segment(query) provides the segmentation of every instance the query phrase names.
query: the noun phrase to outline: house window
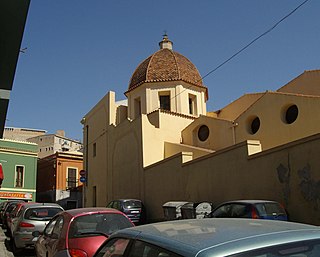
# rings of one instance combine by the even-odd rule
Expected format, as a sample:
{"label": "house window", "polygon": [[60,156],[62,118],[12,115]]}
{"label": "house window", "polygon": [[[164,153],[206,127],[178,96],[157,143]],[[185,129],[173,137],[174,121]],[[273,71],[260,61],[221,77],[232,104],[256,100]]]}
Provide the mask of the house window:
{"label": "house window", "polygon": [[95,207],[97,206],[97,191],[96,186],[93,186],[93,196],[92,194],[93,198],[92,201],[93,199],[93,203],[92,206]]}
{"label": "house window", "polygon": [[250,129],[251,127],[251,134],[256,134],[258,131],[260,127],[260,121],[259,117],[255,117],[252,121],[251,124]]}
{"label": "house window", "polygon": [[72,209],[76,209],[77,207],[77,201],[73,200],[67,200],[67,209],[66,207],[67,210]]}
{"label": "house window", "polygon": [[198,137],[200,141],[204,141],[208,139],[207,138],[209,137],[209,128],[205,125],[203,125],[199,128],[198,133]]}
{"label": "house window", "polygon": [[75,188],[77,185],[77,169],[75,168],[68,168],[67,171],[67,188]]}
{"label": "house window", "polygon": [[15,187],[23,187],[24,173],[24,166],[16,166],[16,180]]}
{"label": "house window", "polygon": [[93,157],[97,156],[96,155],[96,149],[97,151],[96,147],[96,143],[93,143]]}
{"label": "house window", "polygon": [[197,111],[196,106],[197,106],[196,101],[196,96],[194,95],[189,94],[189,114],[193,115],[197,115]]}
{"label": "house window", "polygon": [[170,95],[160,95],[159,97],[160,105],[160,109],[165,110],[171,111],[169,110],[171,110],[170,105]]}
{"label": "house window", "polygon": [[287,124],[291,124],[296,121],[296,120],[298,116],[299,111],[297,105],[291,105],[287,110],[285,116],[285,120]]}
{"label": "house window", "polygon": [[139,117],[141,113],[141,102],[140,98],[136,98],[134,101],[134,108],[135,114],[135,118]]}

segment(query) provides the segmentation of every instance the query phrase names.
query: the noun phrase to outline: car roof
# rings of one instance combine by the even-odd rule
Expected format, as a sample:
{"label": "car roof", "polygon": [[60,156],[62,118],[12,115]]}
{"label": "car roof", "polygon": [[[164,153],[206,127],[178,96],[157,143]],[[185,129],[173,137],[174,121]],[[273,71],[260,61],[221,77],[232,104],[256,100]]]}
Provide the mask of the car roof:
{"label": "car roof", "polygon": [[235,253],[240,249],[245,250],[250,250],[269,245],[291,242],[300,241],[304,239],[320,239],[320,228],[316,226],[282,221],[243,219],[214,218],[208,219],[194,219],[162,222],[139,226],[132,228],[122,230],[115,233],[109,238],[120,237],[124,237],[141,239],[145,241],[165,248],[183,256],[208,256],[211,254],[216,254],[213,256],[223,256]]}
{"label": "car roof", "polygon": [[123,213],[115,209],[111,208],[93,207],[89,208],[80,208],[67,210],[64,212],[72,216],[78,216],[83,215],[89,213],[114,213],[123,215]]}
{"label": "car roof", "polygon": [[54,203],[39,203],[33,202],[29,202],[27,203],[22,204],[23,209],[24,208],[37,207],[35,208],[44,207],[52,207],[64,209],[58,204]]}
{"label": "car roof", "polygon": [[141,200],[137,199],[133,199],[130,198],[126,199],[117,199],[112,201],[123,201],[121,202],[130,201],[137,201],[141,202]]}
{"label": "car roof", "polygon": [[251,199],[247,199],[249,200],[234,200],[221,203],[222,206],[222,204],[233,203],[247,203],[251,204],[262,203],[277,203],[278,205],[278,202],[270,200],[264,200],[256,199],[258,200]]}

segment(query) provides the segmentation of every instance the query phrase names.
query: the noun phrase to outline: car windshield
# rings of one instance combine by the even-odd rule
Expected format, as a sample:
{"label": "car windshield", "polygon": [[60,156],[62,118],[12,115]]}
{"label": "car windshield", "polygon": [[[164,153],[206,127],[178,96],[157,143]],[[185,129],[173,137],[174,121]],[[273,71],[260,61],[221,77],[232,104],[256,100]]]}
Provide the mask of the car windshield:
{"label": "car windshield", "polygon": [[69,234],[69,238],[74,238],[86,236],[91,236],[89,235],[95,236],[103,234],[105,235],[109,235],[118,230],[125,228],[131,227],[134,225],[126,217],[121,214],[109,213],[102,214],[98,212],[97,214],[93,214],[81,216],[74,219],[74,220],[70,225]]}
{"label": "car windshield", "polygon": [[260,215],[264,216],[277,215],[286,215],[286,214],[283,208],[282,208],[280,204],[276,203],[257,203],[255,205]]}
{"label": "car windshield", "polygon": [[25,219],[34,220],[49,220],[56,214],[62,211],[60,208],[52,207],[42,207],[40,208],[31,208],[26,211],[24,217]]}
{"label": "car windshield", "polygon": [[128,200],[130,201],[125,201],[123,205],[125,206],[123,207],[129,209],[132,208],[141,208],[141,206],[142,206],[140,201],[132,200]]}

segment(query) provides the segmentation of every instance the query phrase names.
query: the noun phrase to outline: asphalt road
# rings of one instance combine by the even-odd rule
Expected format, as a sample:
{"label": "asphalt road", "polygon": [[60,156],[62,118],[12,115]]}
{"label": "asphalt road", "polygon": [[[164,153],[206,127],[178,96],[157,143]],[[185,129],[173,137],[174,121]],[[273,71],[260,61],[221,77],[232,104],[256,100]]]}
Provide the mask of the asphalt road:
{"label": "asphalt road", "polygon": [[0,256],[3,257],[18,257],[16,256],[23,257],[35,257],[35,253],[34,250],[27,250],[23,251],[23,253],[19,255],[14,255],[12,251],[12,247],[10,238],[6,235],[6,231],[1,228],[1,225],[0,228]]}

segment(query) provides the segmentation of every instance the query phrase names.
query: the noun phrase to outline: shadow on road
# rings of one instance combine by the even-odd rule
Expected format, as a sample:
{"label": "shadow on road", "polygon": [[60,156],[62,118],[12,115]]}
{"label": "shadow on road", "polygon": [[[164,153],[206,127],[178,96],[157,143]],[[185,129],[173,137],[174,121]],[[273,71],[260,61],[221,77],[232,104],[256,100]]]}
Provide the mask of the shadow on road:
{"label": "shadow on road", "polygon": [[[35,252],[34,250],[24,249],[21,253],[15,254],[13,255],[16,257],[33,257],[35,256]],[[5,242],[5,246],[7,251],[12,253],[13,251],[12,240],[9,239],[11,238],[6,238],[4,244]]]}

